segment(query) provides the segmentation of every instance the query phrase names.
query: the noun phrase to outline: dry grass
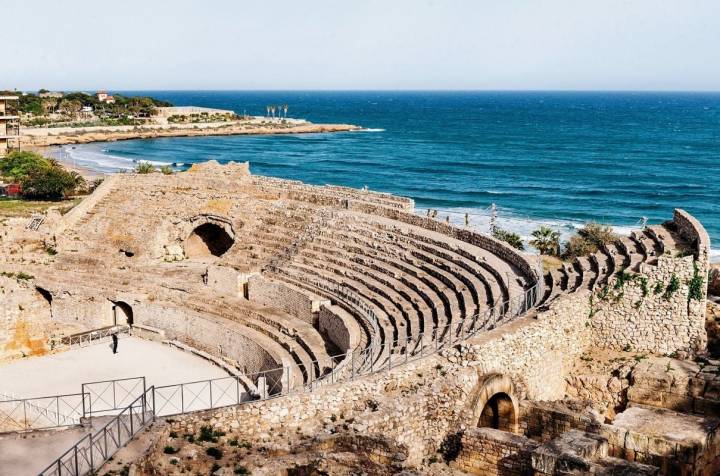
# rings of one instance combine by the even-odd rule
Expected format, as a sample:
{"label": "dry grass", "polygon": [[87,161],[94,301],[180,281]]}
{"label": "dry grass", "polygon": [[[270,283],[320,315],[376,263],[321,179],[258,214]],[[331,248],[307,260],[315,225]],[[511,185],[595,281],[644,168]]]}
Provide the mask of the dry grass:
{"label": "dry grass", "polygon": [[557,269],[561,267],[563,262],[560,258],[553,256],[545,255],[541,255],[541,260],[544,271],[548,271],[552,269]]}
{"label": "dry grass", "polygon": [[72,208],[79,203],[81,199],[77,198],[68,200],[54,201],[28,200],[18,199],[0,199],[0,218],[29,217],[35,213],[41,213],[51,208],[58,208],[62,214],[66,213]]}

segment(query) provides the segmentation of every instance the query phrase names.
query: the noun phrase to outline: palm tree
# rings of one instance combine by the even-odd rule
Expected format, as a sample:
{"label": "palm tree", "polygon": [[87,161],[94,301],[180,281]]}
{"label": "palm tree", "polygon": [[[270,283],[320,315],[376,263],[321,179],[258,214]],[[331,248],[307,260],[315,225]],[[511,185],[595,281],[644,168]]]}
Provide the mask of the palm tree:
{"label": "palm tree", "polygon": [[549,227],[545,226],[541,226],[541,227],[532,232],[533,240],[530,241],[530,245],[534,247],[543,255],[559,255],[560,249],[560,235],[558,231],[556,231]]}

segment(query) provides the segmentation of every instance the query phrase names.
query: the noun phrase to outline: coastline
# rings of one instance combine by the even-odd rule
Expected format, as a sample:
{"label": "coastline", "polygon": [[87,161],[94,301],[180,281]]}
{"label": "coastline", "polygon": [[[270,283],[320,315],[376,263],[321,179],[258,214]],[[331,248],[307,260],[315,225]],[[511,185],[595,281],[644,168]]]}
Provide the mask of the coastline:
{"label": "coastline", "polygon": [[259,121],[187,124],[124,126],[107,126],[51,128],[25,128],[21,131],[23,147],[43,147],[76,144],[85,144],[95,142],[110,142],[124,140],[172,137],[245,135],[300,134],[342,132],[361,130],[361,127],[348,124],[316,124],[303,121],[277,122]]}
{"label": "coastline", "polygon": [[[76,171],[89,179],[104,177],[130,169],[130,167],[123,168],[110,165],[99,165],[95,162],[97,153],[93,152],[93,160],[84,160],[83,156],[88,147],[97,148],[102,146],[98,144],[94,146],[82,146],[77,149],[68,147],[57,146],[43,147],[37,148],[44,153],[54,158],[67,168]],[[507,210],[498,217],[498,225],[502,228],[520,234],[527,243],[531,238],[531,232],[539,226],[546,226],[559,230],[564,241],[586,223],[570,219],[566,220],[536,217],[535,218]],[[472,228],[487,234],[490,221],[490,215],[484,208],[460,208],[441,209],[438,219],[442,221],[449,215],[451,223],[463,227],[465,213],[469,213],[469,221]],[[616,234],[623,235],[629,235],[631,231],[639,229],[636,225],[627,224],[610,223]],[[710,262],[715,263],[720,263],[720,249],[712,248],[710,252]],[[415,212],[421,216],[425,216],[428,208],[436,207],[416,206]],[[149,161],[155,165],[163,165],[159,162]]]}

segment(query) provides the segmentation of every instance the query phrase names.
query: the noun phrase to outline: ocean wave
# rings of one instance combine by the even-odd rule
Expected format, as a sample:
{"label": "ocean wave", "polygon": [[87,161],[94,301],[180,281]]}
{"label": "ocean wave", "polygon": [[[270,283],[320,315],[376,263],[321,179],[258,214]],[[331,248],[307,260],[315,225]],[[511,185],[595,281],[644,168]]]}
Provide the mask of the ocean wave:
{"label": "ocean wave", "polygon": [[709,258],[712,263],[720,263],[720,249],[711,249],[709,254]]}
{"label": "ocean wave", "polygon": [[353,132],[385,132],[386,130],[387,129],[379,128],[361,128],[363,129],[358,129]]}

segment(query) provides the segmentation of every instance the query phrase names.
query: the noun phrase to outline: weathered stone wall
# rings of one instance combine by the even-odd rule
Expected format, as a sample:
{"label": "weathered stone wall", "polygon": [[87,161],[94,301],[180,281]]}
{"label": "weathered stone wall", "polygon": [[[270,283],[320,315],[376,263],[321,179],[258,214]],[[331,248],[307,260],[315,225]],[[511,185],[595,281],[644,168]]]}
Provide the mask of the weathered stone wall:
{"label": "weathered stone wall", "polygon": [[520,405],[521,409],[520,428],[522,433],[528,437],[541,442],[548,442],[571,430],[577,430],[590,433],[599,433],[603,423],[598,415],[588,408],[568,408],[568,402],[546,402],[524,401]]}
{"label": "weathered stone wall", "polygon": [[656,357],[643,360],[636,365],[631,374],[632,384],[627,393],[628,401],[633,403],[654,406],[682,412],[716,416],[720,416],[720,378],[717,366],[700,362],[684,361],[662,357]]}
{"label": "weathered stone wall", "polygon": [[260,443],[269,443],[279,431],[312,435],[347,431],[364,435],[382,435],[391,439],[396,444],[409,448],[407,462],[411,465],[419,465],[428,450],[433,453],[450,429],[464,415],[468,397],[477,385],[478,375],[470,369],[452,369],[443,367],[443,359],[433,357],[385,373],[319,389],[312,393],[305,393],[286,398],[275,399],[199,414],[191,414],[177,417],[170,429],[181,434],[196,431],[200,426],[208,424],[224,431],[230,430],[240,438]]}
{"label": "weathered stone wall", "polygon": [[451,361],[474,367],[484,374],[493,373],[501,373],[511,377],[521,396],[538,400],[552,400],[562,398],[565,394],[565,381],[574,361],[590,346],[590,328],[585,324],[589,313],[589,292],[579,292],[552,303],[549,310],[538,314],[536,318],[527,317],[497,329],[461,345],[460,352],[447,352]]}
{"label": "weathered stone wall", "polygon": [[461,450],[457,458],[450,466],[468,474],[479,475],[489,475],[500,474],[508,476],[524,476],[532,473],[531,454],[539,444],[525,437],[489,428],[469,428],[463,433],[461,441]]}
{"label": "weathered stone wall", "polygon": [[710,241],[709,235],[700,222],[694,217],[681,209],[675,209],[673,219],[673,223],[679,235],[689,242],[693,246],[695,253],[695,257],[704,269],[709,263]]}
{"label": "weathered stone wall", "polygon": [[180,434],[194,431],[202,425],[209,424],[226,432],[229,428],[238,438],[267,443],[280,431],[312,435],[347,431],[367,435],[381,435],[408,449],[407,466],[417,465],[436,451],[450,432],[477,425],[481,408],[476,409],[486,373],[499,373],[510,376],[522,394],[535,398],[561,398],[564,394],[564,375],[571,361],[583,352],[589,341],[589,328],[582,323],[589,310],[587,294],[561,300],[536,318],[524,318],[462,344],[462,351],[446,351],[447,360],[441,356],[428,357],[392,370],[321,388],[314,392],[203,413],[180,416],[170,427]]}
{"label": "weathered stone wall", "polygon": [[344,353],[355,349],[359,342],[359,335],[353,336],[340,316],[332,310],[342,311],[335,306],[321,306],[318,315],[318,330],[325,336],[339,349]]}
{"label": "weathered stone wall", "polygon": [[34,288],[30,282],[5,276],[0,276],[0,361],[36,355],[43,355],[49,351],[48,340],[55,330],[55,323],[51,320],[50,306]]}
{"label": "weathered stone wall", "polygon": [[316,313],[319,309],[319,302],[328,302],[319,298],[313,299],[308,292],[299,290],[289,285],[266,277],[259,274],[251,277],[248,281],[249,300],[265,306],[275,307],[309,323],[313,324]]}
{"label": "weathered stone wall", "polygon": [[239,296],[242,292],[240,273],[232,268],[225,266],[211,266],[213,265],[207,267],[206,284],[216,292],[226,295],[233,296]]}
{"label": "weathered stone wall", "polygon": [[[704,420],[700,417],[679,414],[661,409],[646,407],[631,408],[620,414],[613,424],[603,423],[591,409],[571,408],[564,402],[533,402],[527,401],[522,403],[521,427],[528,438],[545,443],[561,438],[573,430],[598,435],[607,440],[609,456],[658,467],[661,474],[716,475],[720,463],[717,459],[720,447],[720,439],[717,434],[717,420]],[[675,419],[675,425],[663,423],[668,419]],[[666,433],[667,426],[671,430]]]}
{"label": "weathered stone wall", "polygon": [[[147,295],[134,295],[119,293],[110,297],[96,296],[91,290],[77,291],[72,295],[63,293],[53,299],[52,306],[53,317],[61,326],[76,325],[82,330],[93,329],[113,324],[112,301],[123,301],[132,308],[134,323],[162,330],[168,340],[176,340],[206,352],[214,356],[232,359],[242,372],[253,373],[277,368],[292,363],[283,361],[280,355],[272,352],[271,346],[263,345],[263,336],[257,335],[249,329],[242,327],[236,322],[218,317],[204,316],[197,312],[166,303],[149,300]],[[248,314],[253,311],[245,310]]]}
{"label": "weathered stone wall", "polygon": [[593,343],[599,347],[619,350],[644,351],[662,354],[668,354],[679,351],[697,351],[705,349],[707,342],[705,327],[705,300],[691,299],[689,295],[689,285],[695,274],[696,264],[692,256],[681,257],[659,256],[657,266],[644,265],[642,274],[626,274],[624,278],[614,277],[610,284],[594,293],[591,316],[589,320],[593,333]]}

